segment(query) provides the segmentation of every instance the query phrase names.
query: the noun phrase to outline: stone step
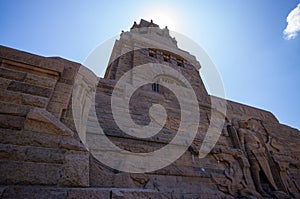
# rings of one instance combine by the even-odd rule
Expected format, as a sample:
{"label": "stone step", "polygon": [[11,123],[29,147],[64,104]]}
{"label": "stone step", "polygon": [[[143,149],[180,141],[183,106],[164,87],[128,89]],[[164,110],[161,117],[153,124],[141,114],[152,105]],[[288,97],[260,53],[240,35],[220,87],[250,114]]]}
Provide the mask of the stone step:
{"label": "stone step", "polygon": [[130,188],[102,188],[94,187],[90,188],[70,187],[41,186],[19,186],[0,186],[0,197],[3,199],[8,199],[12,198],[16,199],[20,198],[25,199],[39,198],[40,199],[75,199],[79,198],[100,199],[119,199],[134,198],[147,199],[145,198],[157,199],[164,198],[161,193],[159,193],[155,190],[150,189]]}
{"label": "stone step", "polygon": [[[37,96],[23,93],[0,89],[0,98],[2,102],[9,102],[7,103],[22,105],[20,104],[31,106],[42,108],[45,108],[47,104],[49,99],[44,97]],[[0,79],[0,85],[1,83],[1,77]]]}
{"label": "stone step", "polygon": [[42,163],[57,164],[63,164],[65,160],[65,156],[68,150],[62,149],[48,148],[44,147],[28,146],[24,146],[9,144],[1,144],[0,142],[0,157],[1,161],[9,161],[30,162]]}
{"label": "stone step", "polygon": [[[13,130],[2,128],[1,122],[0,124],[0,143],[5,144],[9,144],[25,146],[30,146],[50,148],[57,148],[78,151],[86,151],[85,147],[84,146],[80,141],[73,137],[69,136],[62,136],[51,134],[39,132],[35,132],[23,130]],[[2,121],[1,118],[1,113],[0,116],[0,121]],[[14,120],[8,120],[11,121],[16,121]],[[12,118],[15,119],[17,118]]]}

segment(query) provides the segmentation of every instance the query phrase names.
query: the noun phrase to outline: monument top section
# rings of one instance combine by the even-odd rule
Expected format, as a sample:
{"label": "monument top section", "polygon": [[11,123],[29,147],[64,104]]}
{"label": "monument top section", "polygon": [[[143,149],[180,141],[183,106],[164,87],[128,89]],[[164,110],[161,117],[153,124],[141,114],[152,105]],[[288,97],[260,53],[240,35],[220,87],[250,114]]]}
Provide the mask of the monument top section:
{"label": "monument top section", "polygon": [[166,27],[162,29],[156,24],[155,24],[152,19],[150,22],[143,19],[141,19],[139,23],[139,24],[135,21],[133,25],[128,32],[122,32],[125,33],[138,34],[142,36],[142,37],[146,37],[155,42],[162,43],[173,48],[177,48],[177,42],[175,38],[170,36],[169,30],[166,25]]}
{"label": "monument top section", "polygon": [[177,41],[174,36],[175,36],[181,39],[185,37],[177,33],[171,31],[172,36],[170,35],[170,31],[167,26],[165,28],[161,28],[151,20],[150,22],[143,19],[141,19],[139,23],[135,22],[132,26],[129,31],[121,31],[120,39],[116,41],[112,55],[109,64],[118,57],[133,50],[142,49],[147,49],[156,53],[171,57],[176,57],[183,62],[189,63],[195,67],[198,70],[202,67],[194,55],[192,55],[188,52],[179,48],[177,44]]}
{"label": "monument top section", "polygon": [[143,19],[141,19],[139,24],[136,23],[136,20],[131,28],[132,29],[136,28],[149,27],[158,27],[160,26],[152,22],[154,21],[152,20],[149,22]]}

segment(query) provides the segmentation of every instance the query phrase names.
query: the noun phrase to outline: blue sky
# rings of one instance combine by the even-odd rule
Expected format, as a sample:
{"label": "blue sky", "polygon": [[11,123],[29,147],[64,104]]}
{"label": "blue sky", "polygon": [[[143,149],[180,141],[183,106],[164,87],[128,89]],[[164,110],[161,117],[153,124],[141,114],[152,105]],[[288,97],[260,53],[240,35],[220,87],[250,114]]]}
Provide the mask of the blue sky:
{"label": "blue sky", "polygon": [[31,0],[26,1],[2,0],[0,18],[0,44],[44,56],[59,56],[71,60],[82,63],[92,50],[107,39],[120,34],[121,30],[129,30],[134,21],[138,21],[143,18],[148,20],[152,19],[162,27],[168,25],[169,29],[184,34],[204,48],[217,67],[223,80],[227,99],[264,109],[270,111],[283,123],[299,129],[300,95],[299,91],[300,81],[300,36],[292,35],[293,39],[288,40],[284,38],[283,32],[287,25],[286,19],[288,15],[300,2],[299,0],[290,1],[276,0],[250,0],[240,1],[236,0],[220,1],[213,0],[207,1],[105,1],[53,0],[49,1]]}

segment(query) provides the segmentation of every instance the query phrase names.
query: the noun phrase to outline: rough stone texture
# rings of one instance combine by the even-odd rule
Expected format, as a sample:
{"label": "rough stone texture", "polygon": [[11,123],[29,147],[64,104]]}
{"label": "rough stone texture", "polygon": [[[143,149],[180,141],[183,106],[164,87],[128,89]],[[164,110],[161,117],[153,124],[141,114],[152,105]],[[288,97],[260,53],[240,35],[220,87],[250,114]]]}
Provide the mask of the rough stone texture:
{"label": "rough stone texture", "polygon": [[115,199],[124,199],[137,198],[146,199],[150,198],[155,199],[159,199],[163,198],[159,192],[149,189],[128,189],[122,188],[118,189],[114,188],[70,188],[66,187],[62,188],[58,187],[40,186],[0,186],[0,197],[4,199],[11,199],[16,198],[29,199],[33,198],[46,199],[50,198],[51,199],[65,199],[63,198],[72,199],[79,199],[83,198],[96,199],[110,198]]}
{"label": "rough stone texture", "polygon": [[30,110],[30,111],[27,115],[26,120],[24,126],[24,130],[39,132],[44,133],[54,134],[64,136],[73,136],[74,133],[67,127],[62,123],[60,122],[58,118],[55,117],[50,113],[44,109],[34,108]]}
{"label": "rough stone texture", "polygon": [[[1,46],[0,49],[0,198],[300,198],[300,134],[299,130],[280,124],[272,113],[227,100],[227,112],[225,118],[225,124],[221,126],[221,135],[211,152],[204,158],[198,158],[200,148],[204,141],[210,124],[215,130],[218,118],[210,119],[215,109],[210,106],[212,101],[224,101],[213,96],[209,96],[199,75],[200,65],[194,56],[178,48],[176,40],[170,37],[167,29],[159,29],[156,24],[142,20],[139,25],[135,23],[129,32],[122,33],[120,39],[116,41],[109,64],[104,78],[97,78],[92,72],[76,63],[59,58],[46,58]],[[118,79],[131,68],[146,63],[158,63],[167,65],[182,73],[196,91],[200,112],[200,120],[198,124],[198,132],[192,144],[180,158],[165,168],[146,173],[126,173],[110,168],[99,161],[89,152],[98,149],[91,145],[100,139],[98,130],[99,124],[110,141],[122,149],[137,153],[154,151],[169,143],[176,135],[180,122],[180,107],[173,93],[163,87],[157,92],[153,92],[150,85],[146,85],[137,90],[130,100],[130,113],[133,121],[141,125],[146,125],[150,122],[149,109],[153,103],[159,103],[164,106],[168,114],[165,126],[157,135],[144,139],[133,137],[120,130],[113,118],[111,107],[111,96]],[[72,107],[72,91],[74,87],[78,88],[78,97]],[[167,81],[180,84],[176,79],[161,77],[156,81]],[[124,107],[118,107],[120,112],[124,111]],[[104,154],[108,151],[102,150],[98,154]],[[79,110],[80,116],[73,113]],[[83,143],[89,145],[89,151]],[[80,121],[76,126],[74,121]]]}

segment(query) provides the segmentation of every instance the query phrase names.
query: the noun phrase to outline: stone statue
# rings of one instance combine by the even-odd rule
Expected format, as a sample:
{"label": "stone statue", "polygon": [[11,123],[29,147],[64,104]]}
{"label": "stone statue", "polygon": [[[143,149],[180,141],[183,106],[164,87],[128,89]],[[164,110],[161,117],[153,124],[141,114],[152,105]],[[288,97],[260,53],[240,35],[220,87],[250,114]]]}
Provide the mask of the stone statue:
{"label": "stone statue", "polygon": [[249,161],[251,174],[256,188],[258,192],[264,196],[269,196],[262,187],[260,172],[262,171],[265,175],[270,184],[275,191],[278,190],[277,186],[272,175],[271,169],[267,158],[266,150],[262,144],[261,140],[257,136],[255,131],[255,127],[252,126],[247,123],[249,122],[242,122],[241,124],[240,122],[239,136],[242,150],[244,151]]}
{"label": "stone statue", "polygon": [[[211,174],[212,180],[217,184],[219,191],[224,193],[228,193],[235,198],[241,198],[254,199],[261,198],[261,196],[256,190],[252,180],[247,159],[244,156],[241,151],[241,150],[229,148],[230,147],[221,146],[223,147],[215,147],[211,152],[212,155],[217,161],[218,166],[225,167],[223,172],[224,176],[223,178],[215,174]],[[246,159],[246,161],[243,160]]]}

